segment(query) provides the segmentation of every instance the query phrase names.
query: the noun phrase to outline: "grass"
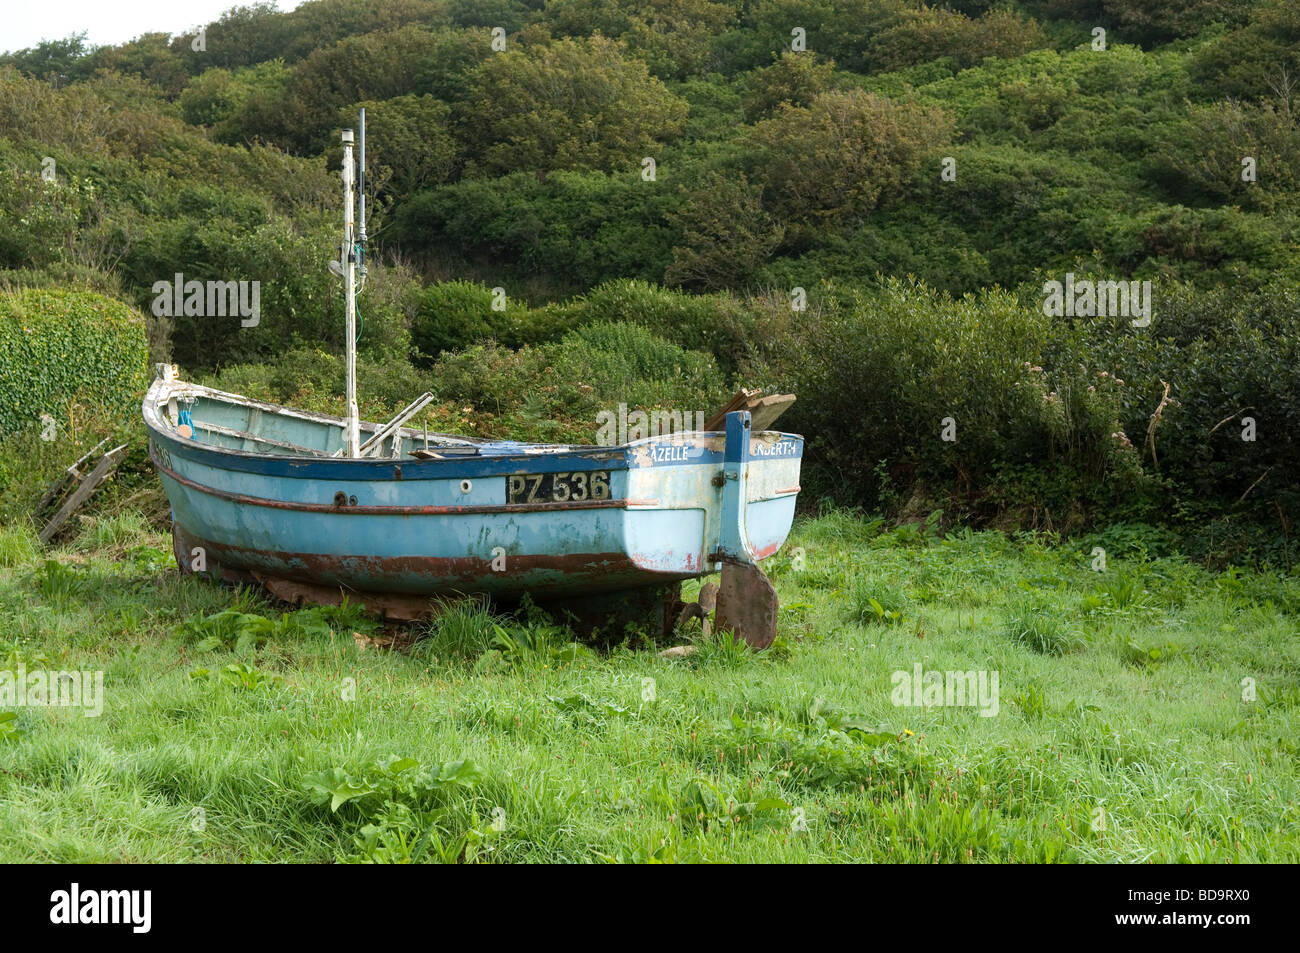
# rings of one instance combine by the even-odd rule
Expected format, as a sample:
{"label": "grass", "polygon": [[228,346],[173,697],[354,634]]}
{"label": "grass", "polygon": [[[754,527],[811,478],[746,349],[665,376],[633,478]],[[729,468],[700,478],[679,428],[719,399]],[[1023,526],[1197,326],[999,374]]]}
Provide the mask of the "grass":
{"label": "grass", "polygon": [[[538,615],[508,619],[475,602],[458,605],[410,649],[388,650],[382,629],[352,608],[285,612],[259,596],[177,576],[167,540],[128,514],[88,528],[65,549],[41,554],[24,528],[0,530],[0,669],[103,670],[104,714],[90,719],[74,708],[0,707],[0,862],[372,861],[657,862],[715,861],[1100,862],[1300,861],[1300,579],[1238,570],[1215,575],[1176,557],[1110,558],[1104,573],[1091,570],[1088,550],[1033,537],[891,529],[840,512],[798,522],[789,544],[766,564],[781,596],[780,639],[766,652],[709,640],[683,659],[622,647],[596,654]],[[924,670],[998,672],[999,710],[989,718],[974,707],[893,705],[892,675]]]}

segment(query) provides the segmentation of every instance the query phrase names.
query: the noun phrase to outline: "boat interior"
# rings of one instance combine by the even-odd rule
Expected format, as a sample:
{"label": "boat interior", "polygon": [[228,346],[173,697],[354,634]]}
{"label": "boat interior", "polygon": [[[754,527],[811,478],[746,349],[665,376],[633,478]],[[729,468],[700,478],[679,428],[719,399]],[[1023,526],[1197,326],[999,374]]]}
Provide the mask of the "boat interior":
{"label": "boat interior", "polygon": [[[172,389],[157,406],[159,416],[181,435],[207,445],[248,452],[323,458],[343,456],[344,419],[265,403],[195,385],[182,385]],[[541,448],[507,442],[483,441],[403,426],[434,399],[427,392],[387,423],[360,422],[362,457],[394,459],[434,459]]]}

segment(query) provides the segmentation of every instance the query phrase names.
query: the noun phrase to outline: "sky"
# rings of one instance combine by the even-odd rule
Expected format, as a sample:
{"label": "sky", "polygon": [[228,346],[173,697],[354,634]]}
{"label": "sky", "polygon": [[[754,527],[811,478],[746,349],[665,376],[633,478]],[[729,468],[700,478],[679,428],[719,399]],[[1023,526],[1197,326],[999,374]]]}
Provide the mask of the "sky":
{"label": "sky", "polygon": [[[226,10],[236,6],[248,5],[253,0],[0,0],[0,53],[34,46],[44,39],[62,39],[70,34],[85,31],[90,45],[107,45],[121,43],[147,32],[181,33],[193,27],[216,20]],[[276,0],[277,7],[285,11],[294,9],[302,0]]]}

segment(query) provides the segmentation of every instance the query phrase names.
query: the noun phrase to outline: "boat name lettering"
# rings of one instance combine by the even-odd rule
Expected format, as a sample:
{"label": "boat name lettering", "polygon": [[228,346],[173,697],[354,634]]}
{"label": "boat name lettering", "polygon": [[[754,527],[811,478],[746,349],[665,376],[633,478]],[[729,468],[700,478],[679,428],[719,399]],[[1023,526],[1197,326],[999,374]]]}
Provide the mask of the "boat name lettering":
{"label": "boat name lettering", "polygon": [[676,445],[666,444],[653,447],[653,458],[654,462],[667,462],[687,460],[689,457],[688,450],[691,449],[684,445]]}
{"label": "boat name lettering", "polygon": [[757,456],[789,456],[797,454],[798,444],[793,441],[781,441],[774,444],[767,444],[759,443],[752,445],[751,454]]}

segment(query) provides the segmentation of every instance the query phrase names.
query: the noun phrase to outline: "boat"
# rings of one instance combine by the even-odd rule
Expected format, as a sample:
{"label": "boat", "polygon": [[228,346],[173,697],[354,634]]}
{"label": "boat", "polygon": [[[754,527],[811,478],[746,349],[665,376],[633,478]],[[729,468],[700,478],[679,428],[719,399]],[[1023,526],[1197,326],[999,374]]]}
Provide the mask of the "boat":
{"label": "boat", "polygon": [[[170,503],[175,553],[180,570],[263,586],[288,601],[335,601],[344,596],[398,618],[417,618],[443,597],[481,594],[508,605],[530,600],[562,610],[572,625],[587,632],[616,630],[629,621],[647,622],[668,633],[677,621],[716,608],[715,630],[728,629],[757,648],[770,644],[776,633],[776,593],[758,564],[781,547],[793,523],[804,443],[801,435],[753,428],[750,410],[726,412],[718,429],[677,432],[633,440],[617,446],[534,444],[429,433],[406,424],[434,398],[425,393],[386,424],[359,420],[355,390],[355,277],[365,253],[353,230],[351,134],[344,130],[345,229],[342,259],[330,266],[345,279],[348,416],[336,417],[267,403],[182,380],[175,366],[160,364],[142,405],[151,458]],[[721,572],[720,584],[705,586],[698,604],[680,601],[681,582]]]}

